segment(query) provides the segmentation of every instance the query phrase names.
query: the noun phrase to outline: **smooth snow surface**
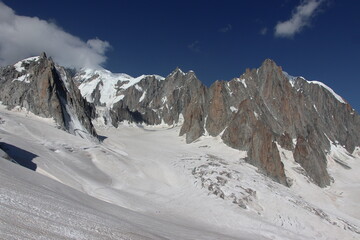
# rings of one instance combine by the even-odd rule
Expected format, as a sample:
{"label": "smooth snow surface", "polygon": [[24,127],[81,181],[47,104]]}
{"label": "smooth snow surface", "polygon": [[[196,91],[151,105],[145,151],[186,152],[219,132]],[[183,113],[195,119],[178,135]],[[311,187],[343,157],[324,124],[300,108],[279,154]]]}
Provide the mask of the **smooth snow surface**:
{"label": "smooth snow surface", "polygon": [[[132,124],[123,124],[117,128],[105,126],[99,121],[96,126],[98,134],[105,140],[100,144],[74,136],[56,128],[53,120],[40,118],[23,112],[6,111],[3,106],[0,110],[0,142],[13,146],[26,152],[23,160],[31,161],[37,165],[34,172],[4,160],[0,160],[0,239],[359,239],[360,214],[359,209],[360,155],[350,156],[343,148],[334,148],[329,155],[329,171],[336,181],[331,187],[321,189],[310,182],[288,151],[280,149],[286,171],[293,184],[290,189],[270,180],[244,161],[246,154],[223,145],[220,137],[205,136],[192,144],[186,144],[184,138],[178,136],[180,127],[145,127]],[[341,164],[334,158],[338,158],[345,163]]]}

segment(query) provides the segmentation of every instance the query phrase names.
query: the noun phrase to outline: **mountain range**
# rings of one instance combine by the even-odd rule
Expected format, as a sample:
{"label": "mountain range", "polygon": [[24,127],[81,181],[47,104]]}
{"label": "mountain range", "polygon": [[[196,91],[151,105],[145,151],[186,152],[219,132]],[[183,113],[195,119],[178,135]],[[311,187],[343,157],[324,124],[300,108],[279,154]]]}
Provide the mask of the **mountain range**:
{"label": "mountain range", "polygon": [[[144,75],[137,77],[132,77],[126,74],[116,74],[104,69],[68,69],[58,65],[44,53],[39,56],[26,59],[14,64],[0,69],[0,102],[9,109],[22,108],[40,117],[53,118],[57,127],[69,133],[99,144],[104,141],[104,137],[97,132],[95,125],[119,127],[125,124],[134,124],[140,127],[154,127],[179,128],[178,134],[189,145],[200,143],[204,137],[218,139],[230,147],[238,151],[239,157],[256,168],[259,173],[290,189],[296,179],[286,166],[289,157],[298,165],[294,169],[309,182],[323,188],[329,187],[337,180],[329,169],[329,162],[333,162],[343,169],[353,168],[343,156],[357,158],[360,144],[360,116],[348,102],[323,83],[289,75],[272,60],[266,59],[258,69],[248,69],[240,76],[228,81],[217,81],[208,87],[201,82],[193,71],[185,73],[178,67],[166,77],[155,75]],[[192,170],[192,175],[211,193],[223,199],[230,198],[223,188],[228,180],[222,177],[215,184],[205,177],[208,173],[199,167]],[[232,197],[234,203],[244,208],[248,206],[257,193],[246,189],[248,199]],[[345,154],[335,154],[338,148]],[[355,234],[359,234],[359,230],[353,226]],[[218,159],[208,155],[207,159]]]}
{"label": "mountain range", "polygon": [[291,179],[287,179],[278,149],[278,145],[292,152],[295,160],[303,167],[310,180],[322,187],[329,186],[332,180],[327,171],[326,156],[330,149],[332,143],[344,146],[349,153],[353,152],[356,146],[360,146],[360,118],[357,112],[341,97],[323,83],[314,81],[308,81],[302,77],[292,77],[285,72],[273,61],[267,58],[258,69],[248,70],[239,77],[228,81],[216,81],[208,88],[198,79],[193,71],[186,73],[177,68],[165,78],[157,75],[145,75],[135,78],[125,74],[114,74],[106,70],[83,69],[75,72],[57,65],[44,55],[24,60],[2,70],[1,94],[0,101],[10,107],[21,106],[38,115],[46,117],[53,117],[60,127],[74,134],[86,133],[96,137],[96,132],[92,124],[92,119],[101,117],[104,122],[115,126],[124,121],[150,125],[164,124],[169,126],[181,125],[180,136],[184,135],[188,144],[205,135],[220,136],[227,146],[248,152],[247,161],[257,167],[274,180],[287,186],[291,185]]}

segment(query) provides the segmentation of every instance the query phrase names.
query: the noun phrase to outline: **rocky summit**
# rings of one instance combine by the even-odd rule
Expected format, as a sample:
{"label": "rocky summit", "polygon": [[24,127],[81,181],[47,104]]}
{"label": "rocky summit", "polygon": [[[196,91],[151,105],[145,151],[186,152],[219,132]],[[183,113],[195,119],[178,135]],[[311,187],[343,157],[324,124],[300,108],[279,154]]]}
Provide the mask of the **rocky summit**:
{"label": "rocky summit", "polygon": [[73,134],[83,136],[81,137],[97,136],[96,132],[91,122],[91,118],[95,113],[95,109],[81,96],[80,92],[72,80],[71,71],[56,65],[44,52],[41,56],[29,58],[21,61],[12,66],[8,66],[0,69],[0,101],[11,109],[15,107],[22,107],[35,114],[44,117],[53,118],[59,127]]}
{"label": "rocky summit", "polygon": [[71,71],[57,65],[43,54],[41,57],[26,59],[14,65],[0,69],[1,102],[10,107],[21,106],[40,116],[53,117],[61,127],[72,133],[83,131],[96,135],[90,119],[97,118],[115,126],[124,121],[150,125],[165,124],[171,126],[176,125],[181,126],[180,135],[185,137],[187,143],[191,143],[203,136],[218,136],[229,146],[236,149],[247,151],[247,162],[255,166],[266,175],[276,181],[287,186],[291,186],[291,180],[286,175],[279,148],[291,151],[296,162],[300,164],[309,180],[322,187],[330,185],[332,180],[327,170],[327,158],[332,144],[344,146],[349,153],[353,152],[356,146],[360,146],[360,116],[348,103],[327,86],[319,82],[306,80],[301,77],[292,77],[273,61],[267,58],[258,69],[248,69],[240,77],[227,81],[216,81],[209,87],[205,86],[192,71],[185,73],[178,68],[165,78],[155,75],[145,75],[135,78],[125,74],[115,74],[103,69],[82,69],[78,71]]}
{"label": "rocky summit", "polygon": [[[185,135],[187,143],[191,143],[204,135],[220,136],[226,144],[234,148],[247,151],[248,155],[247,161],[259,168],[262,172],[276,181],[285,185],[291,184],[287,178],[279,152],[279,146],[292,152],[295,160],[302,166],[310,180],[323,188],[332,182],[327,169],[327,154],[330,150],[331,143],[343,145],[351,154],[355,147],[360,145],[360,117],[350,105],[328,87],[320,82],[308,81],[301,77],[291,77],[271,60],[267,58],[258,69],[248,70],[242,75],[229,81],[216,81],[209,88],[201,83],[193,71],[185,73],[178,68],[164,79],[153,76],[143,76],[138,80],[118,78],[115,85],[113,97],[119,99],[109,109],[110,120],[115,127],[119,122],[126,121],[155,125],[163,123],[170,125],[182,125],[180,135]],[[81,90],[100,76],[92,75],[85,79],[78,76]],[[95,97],[88,101],[95,101],[102,93],[99,87],[87,91],[82,94]]]}

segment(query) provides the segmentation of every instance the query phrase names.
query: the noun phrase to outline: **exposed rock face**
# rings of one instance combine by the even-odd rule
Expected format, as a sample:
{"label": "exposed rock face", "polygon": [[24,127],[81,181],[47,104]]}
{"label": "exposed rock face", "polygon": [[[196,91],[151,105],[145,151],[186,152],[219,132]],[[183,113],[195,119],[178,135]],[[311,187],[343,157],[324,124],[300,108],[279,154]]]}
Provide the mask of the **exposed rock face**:
{"label": "exposed rock face", "polygon": [[281,183],[286,185],[286,178],[283,164],[281,160],[277,146],[275,142],[275,136],[276,136],[269,126],[256,115],[252,101],[248,99],[242,102],[239,106],[239,110],[232,119],[222,136],[225,143],[234,148],[242,150],[248,151],[247,161],[262,170],[268,176]]}
{"label": "exposed rock face", "polygon": [[40,55],[42,56],[23,60],[12,66],[5,67],[0,70],[0,101],[10,108],[17,106],[23,107],[37,115],[45,117],[53,117],[57,124],[62,128],[74,134],[84,136],[88,133],[93,136],[96,136],[96,132],[91,122],[91,118],[95,113],[94,109],[81,95],[71,78],[69,73],[63,68],[55,65],[53,61],[44,54]]}
{"label": "exposed rock face", "polygon": [[165,123],[169,125],[183,123],[180,133],[180,135],[186,134],[186,141],[189,143],[200,137],[204,132],[205,107],[206,99],[206,87],[198,80],[193,72],[184,73],[179,69],[177,69],[165,79],[160,81],[153,76],[147,76],[135,85],[132,86],[121,92],[124,98],[118,102],[114,104],[111,113],[112,121],[115,127],[118,121],[126,120],[139,123],[143,123],[151,125]]}
{"label": "exposed rock face", "polygon": [[309,137],[305,138],[301,136],[297,137],[297,142],[294,153],[294,157],[297,162],[304,168],[313,181],[315,181],[318,185],[323,186],[329,185],[330,179],[328,172],[326,170],[326,158],[322,149],[317,147],[316,144],[318,139],[316,135],[311,132]]}
{"label": "exposed rock face", "polygon": [[229,100],[230,96],[226,87],[226,81],[217,81],[210,87],[209,91],[209,98],[208,96],[209,101],[207,106],[208,112],[206,124],[205,128],[207,129],[208,133],[212,136],[216,136],[220,134],[226,127],[230,119],[232,113],[229,104]]}
{"label": "exposed rock face", "polygon": [[[170,125],[177,124],[183,124],[179,135],[186,135],[186,142],[190,143],[200,137],[206,132],[213,137],[220,134],[225,143],[234,148],[248,151],[248,162],[256,166],[270,177],[283,184],[287,184],[284,168],[280,158],[277,143],[283,148],[293,151],[295,160],[301,164],[313,181],[322,187],[330,184],[330,177],[326,170],[326,152],[329,151],[330,141],[345,145],[349,152],[353,151],[354,147],[360,145],[359,132],[359,116],[348,104],[340,101],[324,87],[307,81],[301,78],[291,79],[272,60],[266,60],[259,69],[248,70],[240,77],[227,82],[223,81],[216,81],[210,88],[206,88],[196,77],[193,71],[185,74],[178,68],[162,81],[150,76],[145,77],[136,84],[120,92],[124,97],[113,105],[111,112],[112,121],[115,126],[120,121],[126,120],[153,125],[163,123]],[[94,90],[94,99],[99,99],[99,87]],[[335,113],[341,111],[341,116]]]}
{"label": "exposed rock face", "polygon": [[[248,155],[247,161],[256,166],[267,175],[280,183],[287,185],[287,180],[279,152],[278,146],[293,152],[294,158],[305,170],[310,178],[317,184],[322,187],[329,185],[332,180],[326,169],[326,154],[330,151],[330,142],[344,145],[351,154],[356,146],[360,146],[360,117],[351,106],[325,86],[317,82],[310,82],[300,77],[296,78],[291,77],[272,61],[268,59],[257,69],[247,69],[243,75],[230,81],[217,81],[208,88],[199,81],[193,72],[184,73],[178,68],[164,79],[154,76],[144,76],[137,78],[126,76],[113,77],[114,89],[112,104],[106,104],[110,109],[111,122],[116,126],[121,121],[129,121],[154,125],[158,124],[181,125],[180,135],[186,135],[186,142],[190,143],[205,134],[216,136],[220,135],[224,142],[234,148],[247,151]],[[104,95],[104,83],[97,82],[96,87],[84,94],[98,106],[104,106],[102,99]],[[80,89],[85,89],[88,83],[81,83]],[[91,84],[91,75],[87,79]],[[80,76],[77,82],[82,82]]]}
{"label": "exposed rock face", "polygon": [[[186,135],[186,143],[191,143],[203,135],[220,136],[226,144],[234,148],[247,151],[247,161],[256,166],[265,174],[280,183],[287,185],[287,179],[278,146],[293,152],[294,159],[302,166],[311,180],[323,188],[332,182],[326,168],[327,164],[326,155],[330,150],[331,143],[343,145],[351,154],[360,143],[360,117],[351,106],[329,88],[321,83],[308,81],[300,77],[291,77],[271,60],[265,60],[260,68],[246,71],[243,75],[230,81],[217,81],[208,88],[201,83],[193,72],[184,73],[178,68],[165,78],[155,75],[145,75],[135,78],[125,74],[113,74],[106,70],[85,70],[73,72],[57,65],[44,55],[24,60],[12,66],[0,68],[0,101],[11,108],[17,106],[24,107],[35,114],[46,117],[53,117],[60,127],[74,134],[84,135],[89,134],[96,136],[91,120],[102,113],[105,121],[117,126],[119,122],[127,121],[152,125],[164,124],[171,125],[181,125],[180,135]],[[95,104],[98,109],[95,113]]]}

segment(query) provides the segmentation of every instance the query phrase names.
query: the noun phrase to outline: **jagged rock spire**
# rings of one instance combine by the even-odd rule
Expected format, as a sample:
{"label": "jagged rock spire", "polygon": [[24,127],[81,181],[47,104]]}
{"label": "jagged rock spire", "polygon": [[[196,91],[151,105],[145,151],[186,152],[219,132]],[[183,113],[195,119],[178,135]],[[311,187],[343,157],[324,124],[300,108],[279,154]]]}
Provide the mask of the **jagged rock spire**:
{"label": "jagged rock spire", "polygon": [[64,68],[60,67],[57,68],[51,58],[47,58],[45,53],[42,53],[40,58],[31,58],[31,60],[20,61],[22,69],[21,73],[14,67],[9,71],[0,72],[0,77],[3,81],[0,82],[0,100],[10,108],[17,106],[23,107],[37,115],[53,118],[60,127],[74,134],[85,136],[87,133],[94,136],[98,136],[91,122],[91,116],[93,116],[92,108],[82,97],[79,91]]}

